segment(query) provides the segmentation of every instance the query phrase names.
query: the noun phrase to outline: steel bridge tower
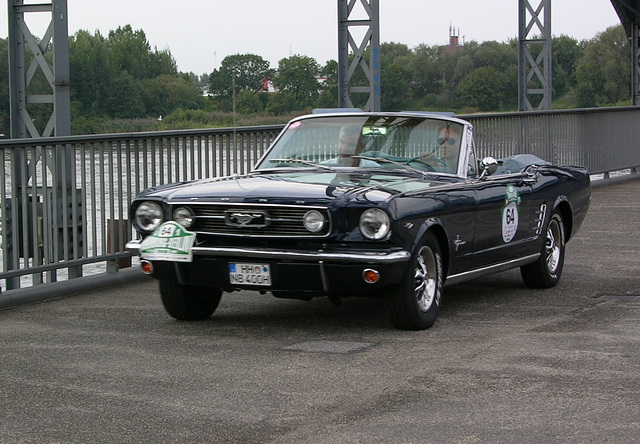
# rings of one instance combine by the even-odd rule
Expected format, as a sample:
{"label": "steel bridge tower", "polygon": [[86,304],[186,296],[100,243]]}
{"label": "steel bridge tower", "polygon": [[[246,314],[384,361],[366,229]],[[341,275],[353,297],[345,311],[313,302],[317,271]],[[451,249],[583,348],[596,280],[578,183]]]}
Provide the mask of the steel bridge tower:
{"label": "steel bridge tower", "polygon": [[[70,110],[70,84],[67,0],[52,0],[25,4],[23,0],[8,0],[9,38],[9,74],[11,137],[15,139],[67,136],[71,135]],[[42,146],[32,152],[16,148],[11,155],[11,198],[6,200],[1,222],[3,233],[4,267],[10,269],[21,260],[30,261],[35,265],[42,265],[56,255],[65,259],[83,254],[81,237],[83,218],[79,215],[67,216],[72,200],[81,200],[81,193],[74,187],[75,173],[74,150],[68,145],[55,145],[53,152],[55,158],[44,163],[51,178],[48,183],[36,174],[37,164],[43,164],[43,157],[48,156]],[[57,236],[68,251],[49,251],[47,246],[40,249],[42,232],[39,220],[46,217],[50,223],[42,226],[53,226],[51,236]],[[28,25],[35,14],[50,14],[51,19],[43,36],[37,39]],[[82,266],[75,266],[68,269],[70,278],[82,276]],[[20,283],[18,278],[9,278],[7,282],[7,289],[18,288]],[[57,279],[53,272],[49,272],[49,282]],[[44,121],[37,122],[36,116],[45,117]],[[82,207],[81,201],[73,204]],[[19,222],[30,221],[26,224]]]}
{"label": "steel bridge tower", "polygon": [[[9,0],[9,53],[11,138],[63,136],[70,135],[69,41],[68,36],[67,0],[55,0],[34,4],[24,4],[24,0]],[[38,42],[29,28],[27,18],[35,13],[51,13],[51,21],[43,37]],[[30,113],[31,106],[52,104],[52,112],[44,128],[36,128]],[[52,89],[50,93],[37,92],[31,93],[32,81],[37,74],[43,74]],[[52,53],[52,65],[50,61],[49,52]]]}
{"label": "steel bridge tower", "polygon": [[538,5],[535,9],[529,0],[519,0],[519,111],[548,110],[552,109],[552,45],[551,22],[551,0],[540,0]]}
{"label": "steel bridge tower", "polygon": [[[381,111],[380,64],[379,9],[379,0],[338,0],[339,36],[338,40],[339,52],[338,68],[339,86],[339,107],[344,108],[353,108],[354,104],[350,94],[368,94],[368,99],[364,108],[367,111]],[[364,30],[364,35],[360,38],[351,31]],[[352,59],[349,56],[349,48],[353,53]],[[359,12],[355,9],[359,4],[361,7]]]}

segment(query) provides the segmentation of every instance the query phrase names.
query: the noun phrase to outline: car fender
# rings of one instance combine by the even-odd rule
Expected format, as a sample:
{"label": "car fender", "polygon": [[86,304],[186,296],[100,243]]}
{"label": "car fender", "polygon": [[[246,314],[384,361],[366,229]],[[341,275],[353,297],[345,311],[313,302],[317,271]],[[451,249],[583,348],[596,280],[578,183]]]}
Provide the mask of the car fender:
{"label": "car fender", "polygon": [[[427,233],[434,232],[439,245],[444,270],[444,276],[448,276],[450,257],[450,253],[448,237],[441,220],[437,217],[431,217],[424,221],[415,233],[410,249],[411,256],[414,257],[421,246],[424,244]],[[407,269],[407,273],[411,270]]]}
{"label": "car fender", "polygon": [[566,195],[559,195],[556,199],[553,205],[552,210],[549,216],[555,211],[559,211],[562,216],[565,234],[565,241],[568,241],[571,236],[573,224],[573,211],[571,203],[569,199]]}
{"label": "car fender", "polygon": [[441,220],[437,217],[432,217],[425,220],[420,227],[417,232],[411,247],[411,252],[412,256],[416,253],[419,248],[423,245],[426,234],[431,231],[434,232],[438,241],[443,259],[443,264],[445,268],[445,273],[448,269],[449,253],[448,240],[448,236]]}

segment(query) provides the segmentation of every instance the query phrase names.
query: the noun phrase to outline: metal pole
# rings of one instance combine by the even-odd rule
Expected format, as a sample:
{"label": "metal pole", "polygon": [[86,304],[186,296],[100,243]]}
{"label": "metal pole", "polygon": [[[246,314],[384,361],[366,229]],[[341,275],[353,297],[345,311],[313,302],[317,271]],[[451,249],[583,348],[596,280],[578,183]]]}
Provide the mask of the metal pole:
{"label": "metal pole", "polygon": [[53,0],[52,3],[53,48],[54,93],[54,102],[55,136],[64,136],[71,135],[70,108],[70,79],[69,56],[68,21],[67,12],[67,0]]}
{"label": "metal pole", "polygon": [[640,25],[637,23],[632,23],[631,26],[632,34],[631,38],[632,58],[632,104],[635,106],[640,104]]}
{"label": "metal pole", "polygon": [[[367,93],[369,97],[364,108],[368,111],[379,111],[381,106],[380,70],[379,37],[379,0],[338,0],[338,19],[339,23],[338,40],[339,53],[338,62],[339,92],[339,107],[355,107],[350,93]],[[350,27],[367,27],[360,44],[356,40],[350,31]],[[361,5],[367,17],[356,18],[352,17],[357,2]],[[352,85],[358,72],[362,73],[369,85]],[[350,48],[352,52],[352,59],[348,57]],[[368,60],[364,57],[369,49]]]}

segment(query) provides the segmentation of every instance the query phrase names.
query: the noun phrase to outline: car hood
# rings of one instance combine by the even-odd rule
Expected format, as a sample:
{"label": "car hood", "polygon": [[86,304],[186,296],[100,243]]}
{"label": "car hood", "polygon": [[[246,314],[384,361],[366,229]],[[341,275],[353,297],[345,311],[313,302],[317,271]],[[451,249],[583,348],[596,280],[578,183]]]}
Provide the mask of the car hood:
{"label": "car hood", "polygon": [[148,189],[140,197],[160,197],[170,202],[187,201],[213,202],[222,200],[240,202],[263,202],[320,201],[327,200],[365,198],[370,201],[384,201],[402,193],[425,191],[441,183],[437,178],[431,179],[409,175],[372,172],[367,173],[344,171],[334,172],[313,170],[305,171],[252,174],[245,176],[232,176],[221,178],[198,180]]}

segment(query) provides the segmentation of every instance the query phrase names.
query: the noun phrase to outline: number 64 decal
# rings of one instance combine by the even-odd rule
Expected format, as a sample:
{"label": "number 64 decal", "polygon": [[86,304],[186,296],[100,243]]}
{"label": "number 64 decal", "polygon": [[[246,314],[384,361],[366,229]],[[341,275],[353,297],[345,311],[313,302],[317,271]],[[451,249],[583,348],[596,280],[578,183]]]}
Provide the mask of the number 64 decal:
{"label": "number 64 decal", "polygon": [[519,216],[518,211],[521,198],[516,188],[512,185],[508,185],[505,196],[505,205],[502,211],[502,237],[504,242],[507,243],[513,239],[518,229]]}

